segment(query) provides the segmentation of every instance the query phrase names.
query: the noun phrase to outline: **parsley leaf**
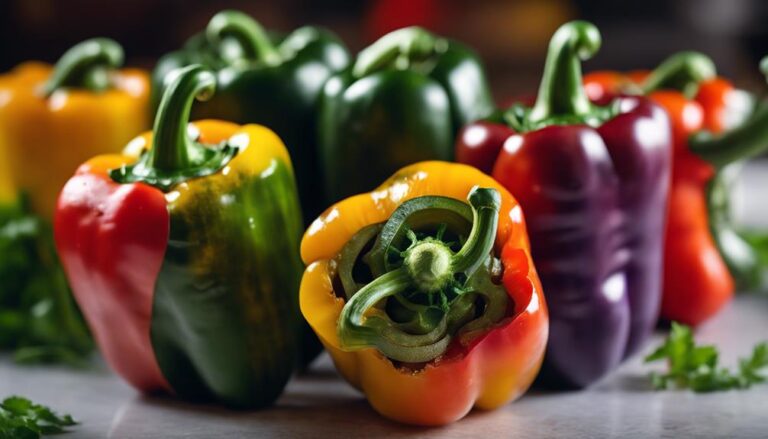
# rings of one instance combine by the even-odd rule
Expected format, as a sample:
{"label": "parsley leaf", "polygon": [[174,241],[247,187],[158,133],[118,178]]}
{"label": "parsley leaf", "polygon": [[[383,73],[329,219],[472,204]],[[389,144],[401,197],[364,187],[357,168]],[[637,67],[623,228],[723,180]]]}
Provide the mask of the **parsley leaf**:
{"label": "parsley leaf", "polygon": [[54,434],[64,432],[66,427],[78,424],[70,415],[59,415],[47,407],[33,403],[28,399],[17,396],[12,396],[7,398],[0,403],[0,439],[35,439],[45,434]]}
{"label": "parsley leaf", "polygon": [[689,388],[696,392],[708,392],[733,389],[745,389],[750,387],[754,384],[765,382],[768,378],[762,371],[768,367],[768,343],[760,343],[754,348],[751,357],[740,359],[738,370],[734,372],[718,365],[719,359],[717,348],[711,345],[696,345],[691,328],[687,326],[673,322],[670,334],[663,344],[644,359],[646,363],[664,360],[668,362],[668,371],[664,373],[652,373],[651,378],[654,388],[662,390],[672,387],[683,388]]}
{"label": "parsley leaf", "polygon": [[0,349],[13,351],[16,361],[25,363],[38,362],[64,362],[72,364],[83,364],[86,357],[92,351],[93,343],[75,304],[56,254],[51,226],[28,211],[23,201],[17,204],[0,206]]}

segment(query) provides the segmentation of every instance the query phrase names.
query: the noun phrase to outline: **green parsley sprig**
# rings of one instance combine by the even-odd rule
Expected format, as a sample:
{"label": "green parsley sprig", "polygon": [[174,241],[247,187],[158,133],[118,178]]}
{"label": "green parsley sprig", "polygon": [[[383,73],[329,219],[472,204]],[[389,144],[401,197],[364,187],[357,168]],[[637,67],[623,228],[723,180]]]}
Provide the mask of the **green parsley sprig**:
{"label": "green parsley sprig", "polygon": [[78,423],[69,415],[59,415],[47,407],[32,402],[24,397],[12,396],[7,398],[0,403],[0,439],[36,439],[42,435],[60,433],[64,432],[66,427],[74,426]]}
{"label": "green parsley sprig", "polygon": [[16,361],[25,363],[40,362],[61,362],[81,365],[94,347],[91,338],[73,299],[56,254],[50,224],[29,212],[23,202],[0,206],[0,350],[13,350]]}
{"label": "green parsley sprig", "polygon": [[716,347],[712,345],[696,345],[691,328],[673,321],[670,333],[665,342],[652,353],[645,358],[646,363],[664,360],[668,362],[668,371],[664,373],[652,373],[651,377],[654,388],[661,390],[672,387],[681,388],[689,388],[696,392],[708,392],[735,389],[745,389],[750,387],[754,384],[766,382],[768,378],[764,373],[768,367],[768,343],[763,342],[755,346],[750,357],[739,359],[738,370],[734,371],[719,365],[719,355]]}

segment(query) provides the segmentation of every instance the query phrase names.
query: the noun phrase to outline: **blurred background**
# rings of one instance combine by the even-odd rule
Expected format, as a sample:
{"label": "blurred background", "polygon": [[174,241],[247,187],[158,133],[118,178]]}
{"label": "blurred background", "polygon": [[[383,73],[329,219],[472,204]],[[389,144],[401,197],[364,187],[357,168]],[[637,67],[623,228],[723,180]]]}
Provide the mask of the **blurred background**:
{"label": "blurred background", "polygon": [[485,61],[496,96],[500,100],[531,91],[537,84],[542,68],[546,45],[553,31],[565,21],[575,18],[591,20],[602,30],[604,44],[600,54],[586,65],[586,71],[603,68],[632,69],[654,66],[668,55],[679,50],[697,50],[707,53],[715,60],[720,73],[733,79],[738,86],[758,91],[766,89],[756,66],[762,55],[768,53],[768,2],[761,0],[648,0],[628,2],[605,0],[370,0],[363,1],[249,0],[0,0],[0,71],[5,71],[24,60],[35,59],[53,62],[70,46],[88,37],[109,36],[124,44],[130,64],[151,68],[159,55],[179,47],[190,35],[202,29],[214,13],[224,8],[237,8],[249,13],[270,30],[288,31],[305,24],[318,24],[336,31],[355,52],[388,31],[407,25],[419,24],[439,33],[465,41],[479,52]]}

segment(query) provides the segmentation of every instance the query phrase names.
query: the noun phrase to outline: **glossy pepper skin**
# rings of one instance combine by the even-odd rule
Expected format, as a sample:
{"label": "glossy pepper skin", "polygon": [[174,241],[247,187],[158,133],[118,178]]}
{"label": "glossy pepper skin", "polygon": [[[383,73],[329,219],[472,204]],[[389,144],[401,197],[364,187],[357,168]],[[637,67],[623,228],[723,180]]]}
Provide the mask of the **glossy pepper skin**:
{"label": "glossy pepper skin", "polygon": [[[520,207],[512,196],[490,177],[468,166],[435,161],[418,163],[402,169],[372,192],[351,197],[332,206],[309,227],[302,241],[301,254],[307,266],[301,285],[300,301],[302,313],[326,347],[339,371],[348,382],[363,392],[374,409],[384,416],[405,423],[421,425],[443,425],[460,419],[474,407],[485,409],[496,408],[522,395],[536,376],[542,360],[548,334],[548,316],[539,281],[530,255],[525,223]],[[468,242],[484,242],[486,246],[477,252],[476,262],[498,258],[501,270],[493,284],[486,283],[478,290],[489,295],[493,291],[505,300],[499,320],[481,327],[470,322],[476,329],[468,333],[461,330],[451,338],[442,338],[433,345],[422,346],[417,336],[404,334],[398,329],[406,325],[404,321],[385,331],[370,331],[375,311],[366,313],[362,323],[348,318],[368,292],[380,291],[406,268],[415,270],[414,278],[404,277],[406,284],[416,278],[426,284],[439,277],[442,258],[422,249],[434,243],[427,238],[408,249],[401,268],[393,267],[354,293],[350,293],[344,275],[345,257],[350,247],[367,248],[364,241],[354,242],[370,228],[384,225],[370,253],[362,259],[370,259],[386,235],[396,241],[403,228],[399,221],[411,225],[418,232],[431,225],[448,224],[449,231],[458,226],[472,228]],[[457,204],[467,211],[456,218],[456,212],[438,210],[419,217],[412,207],[431,202]],[[489,193],[496,194],[494,210],[472,214],[466,203],[468,196],[474,207],[477,197],[489,201]],[[468,281],[488,279],[487,265],[482,265]],[[399,345],[386,342],[394,333],[415,343]],[[423,310],[426,306],[410,303],[408,310]],[[393,223],[399,231],[395,236],[386,231]],[[387,301],[385,310],[398,310],[391,301]],[[455,257],[471,246],[465,242],[461,250],[449,257]],[[484,237],[473,241],[474,230]],[[486,310],[494,307],[487,301]]]}
{"label": "glossy pepper skin", "polygon": [[175,68],[198,62],[216,71],[219,92],[210,100],[193,108],[193,119],[214,118],[243,124],[256,123],[269,127],[283,139],[294,161],[302,206],[307,223],[322,211],[323,197],[316,142],[316,106],[323,86],[328,78],[348,66],[349,56],[343,43],[329,31],[313,27],[303,27],[292,32],[278,44],[273,43],[259,24],[250,17],[238,11],[222,11],[211,19],[203,35],[194,36],[184,49],[163,56],[153,71],[153,109],[158,105],[166,75]]}
{"label": "glossy pepper skin", "polygon": [[600,48],[600,33],[591,23],[576,21],[564,25],[553,35],[538,97],[533,106],[515,105],[492,120],[469,125],[460,134],[457,144],[457,159],[490,173],[518,199],[526,215],[534,260],[541,278],[551,317],[550,337],[541,379],[547,385],[559,387],[585,387],[596,381],[641,347],[656,324],[661,298],[661,257],[670,171],[671,137],[669,122],[662,109],[644,98],[632,97],[597,103],[588,99],[581,84],[580,58],[588,58]]}
{"label": "glossy pepper skin", "polygon": [[392,32],[362,51],[351,68],[329,79],[324,88],[319,109],[318,144],[324,172],[324,183],[329,203],[360,192],[369,191],[401,167],[423,160],[452,160],[455,135],[464,124],[489,115],[494,109],[483,68],[474,53],[458,43],[435,36],[420,28],[412,27]]}
{"label": "glossy pepper skin", "polygon": [[82,165],[60,194],[55,223],[56,244],[73,291],[103,353],[111,367],[132,385],[143,392],[167,391],[191,400],[213,400],[234,407],[263,407],[278,398],[293,369],[296,360],[299,325],[297,291],[302,270],[298,249],[302,225],[290,158],[280,139],[266,127],[207,120],[188,125],[196,137],[191,139],[187,124],[193,97],[208,98],[214,90],[215,77],[200,66],[190,66],[177,71],[161,103],[153,132],[133,140],[121,155],[98,156]]}
{"label": "glossy pepper skin", "polygon": [[65,53],[55,67],[35,62],[22,63],[12,71],[0,77],[0,138],[1,179],[7,179],[7,183],[0,182],[0,192],[4,186],[27,193],[34,212],[47,220],[52,220],[58,192],[80,163],[96,154],[117,152],[132,138],[149,127],[149,116],[147,110],[149,91],[149,79],[145,72],[135,69],[116,70],[123,62],[123,49],[112,40],[99,38],[82,42]]}
{"label": "glossy pepper skin", "polygon": [[697,325],[714,315],[731,299],[736,285],[746,289],[760,287],[763,282],[763,270],[755,250],[735,230],[728,213],[728,181],[742,160],[768,149],[768,108],[753,109],[752,100],[747,93],[736,89],[729,81],[716,76],[714,63],[704,55],[693,52],[682,52],[672,56],[652,72],[633,72],[627,75],[615,72],[595,72],[585,77],[585,85],[594,98],[620,93],[645,94],[664,108],[670,117],[674,135],[674,152],[670,207],[665,246],[664,294],[661,314],[663,318],[691,325]]}

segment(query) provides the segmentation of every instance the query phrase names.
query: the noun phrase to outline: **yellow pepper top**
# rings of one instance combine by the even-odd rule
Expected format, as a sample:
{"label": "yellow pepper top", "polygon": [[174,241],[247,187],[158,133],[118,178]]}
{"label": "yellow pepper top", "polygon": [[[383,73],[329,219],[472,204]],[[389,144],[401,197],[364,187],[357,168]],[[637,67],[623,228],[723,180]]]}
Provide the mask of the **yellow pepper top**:
{"label": "yellow pepper top", "polygon": [[[25,192],[29,197],[33,210],[49,220],[52,216],[59,191],[81,162],[100,153],[119,152],[129,140],[149,127],[148,101],[149,81],[147,73],[136,69],[114,70],[115,64],[122,63],[122,50],[112,41],[99,39],[86,41],[76,46],[64,55],[55,68],[39,62],[24,63],[5,75],[0,76],[0,202],[13,198],[16,191]],[[112,51],[110,56],[103,51]]]}

